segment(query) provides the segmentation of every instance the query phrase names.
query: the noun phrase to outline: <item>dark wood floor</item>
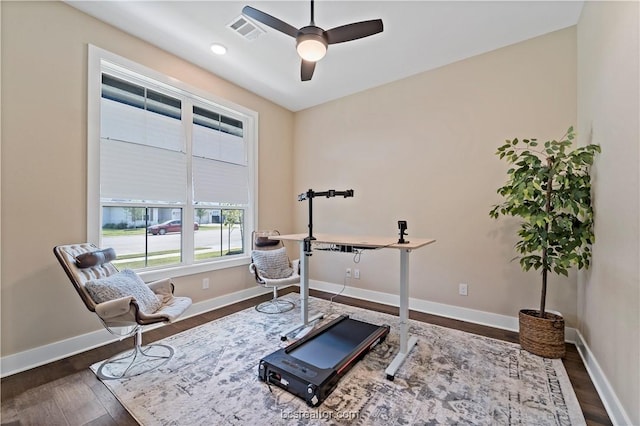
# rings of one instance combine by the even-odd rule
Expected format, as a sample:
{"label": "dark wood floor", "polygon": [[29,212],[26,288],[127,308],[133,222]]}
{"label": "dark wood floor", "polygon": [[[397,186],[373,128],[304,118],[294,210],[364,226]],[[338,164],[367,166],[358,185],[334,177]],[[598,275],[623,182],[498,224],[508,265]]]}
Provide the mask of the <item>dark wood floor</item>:
{"label": "dark wood floor", "polygon": [[[127,339],[60,360],[49,364],[1,379],[1,425],[48,425],[94,426],[111,425],[137,425],[135,421],[116,399],[88,368],[92,364],[130,348],[133,344],[132,340]],[[574,345],[567,344],[567,354],[563,361],[588,425],[612,425],[610,420]],[[145,343],[158,340],[255,305],[262,301],[267,300],[269,296],[261,296],[146,332],[144,336]],[[410,317],[417,320],[511,342],[518,342],[518,333],[412,311]],[[338,296],[333,301],[350,305],[397,315],[399,308]],[[333,295],[312,290],[311,295],[327,299]]]}

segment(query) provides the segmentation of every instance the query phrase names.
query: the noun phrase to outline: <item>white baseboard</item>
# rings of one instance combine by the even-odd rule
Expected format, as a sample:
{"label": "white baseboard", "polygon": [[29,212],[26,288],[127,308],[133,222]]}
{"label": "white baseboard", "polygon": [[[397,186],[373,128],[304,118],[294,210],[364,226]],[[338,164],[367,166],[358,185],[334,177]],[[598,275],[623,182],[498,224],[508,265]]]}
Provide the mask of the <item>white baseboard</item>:
{"label": "white baseboard", "polygon": [[[104,329],[96,331],[77,336],[0,358],[0,377],[4,377],[24,371],[101,346],[117,341],[119,339]],[[257,296],[272,292],[259,287],[254,287],[193,304],[178,320],[184,319],[239,302]],[[144,327],[145,332],[162,326],[162,324]]]}
{"label": "white baseboard", "polygon": [[[518,331],[518,318],[514,317],[445,304],[427,301],[422,299],[409,298],[409,308],[416,311],[492,327],[512,331]],[[314,289],[334,293],[338,293],[342,290],[341,295],[374,302],[395,306],[399,306],[399,295],[386,293],[347,286],[343,289],[343,285],[320,281],[313,280],[309,280],[309,286]],[[565,341],[575,344],[576,329],[571,327],[565,327]]]}
{"label": "white baseboard", "polygon": [[586,343],[581,333],[577,330],[575,344],[590,377],[598,393],[613,424],[623,426],[633,424],[606,377],[595,357]]}

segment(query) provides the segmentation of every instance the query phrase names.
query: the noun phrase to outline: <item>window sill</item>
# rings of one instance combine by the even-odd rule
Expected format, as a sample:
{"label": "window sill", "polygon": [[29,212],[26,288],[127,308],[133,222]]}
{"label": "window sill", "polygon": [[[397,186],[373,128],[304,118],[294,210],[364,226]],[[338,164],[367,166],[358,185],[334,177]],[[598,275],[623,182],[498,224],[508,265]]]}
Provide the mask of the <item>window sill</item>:
{"label": "window sill", "polygon": [[251,260],[249,256],[244,256],[226,260],[221,260],[213,262],[199,263],[186,266],[178,266],[146,271],[137,274],[146,282],[167,278],[173,278],[191,275],[229,268],[248,265],[250,264]]}

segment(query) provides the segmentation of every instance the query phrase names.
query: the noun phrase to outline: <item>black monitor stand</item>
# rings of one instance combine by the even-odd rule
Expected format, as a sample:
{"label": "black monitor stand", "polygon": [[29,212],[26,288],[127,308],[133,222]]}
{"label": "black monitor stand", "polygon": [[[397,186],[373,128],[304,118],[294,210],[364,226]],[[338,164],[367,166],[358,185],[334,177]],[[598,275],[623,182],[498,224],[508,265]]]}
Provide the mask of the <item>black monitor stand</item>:
{"label": "black monitor stand", "polygon": [[354,192],[352,189],[343,191],[330,190],[319,192],[317,192],[310,189],[305,193],[303,193],[298,196],[298,201],[308,200],[308,215],[309,219],[308,226],[309,234],[304,240],[304,251],[306,256],[312,256],[312,241],[316,239],[313,236],[313,206],[312,202],[314,198],[319,196],[328,198],[337,196],[341,196],[345,198],[352,197],[354,196]]}

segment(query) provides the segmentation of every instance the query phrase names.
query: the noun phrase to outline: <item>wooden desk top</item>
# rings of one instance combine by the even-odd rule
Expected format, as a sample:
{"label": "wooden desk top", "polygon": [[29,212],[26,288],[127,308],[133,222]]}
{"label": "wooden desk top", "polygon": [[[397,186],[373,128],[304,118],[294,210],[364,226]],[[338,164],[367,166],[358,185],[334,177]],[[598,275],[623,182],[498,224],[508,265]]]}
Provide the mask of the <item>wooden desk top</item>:
{"label": "wooden desk top", "polygon": [[[409,242],[404,244],[398,244],[398,238],[375,236],[361,236],[334,234],[314,234],[315,239],[314,243],[322,243],[372,248],[416,249],[435,242],[435,239],[431,239],[406,237]],[[271,239],[293,241],[303,241],[309,234],[288,234],[286,235],[280,235],[270,236]]]}

